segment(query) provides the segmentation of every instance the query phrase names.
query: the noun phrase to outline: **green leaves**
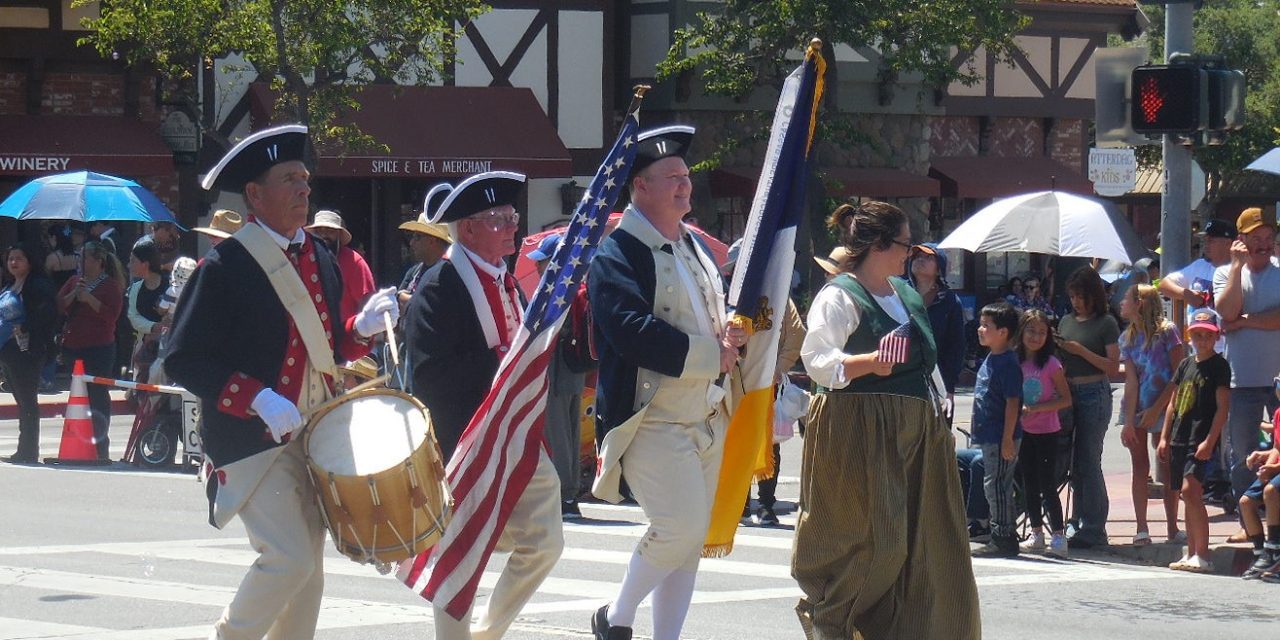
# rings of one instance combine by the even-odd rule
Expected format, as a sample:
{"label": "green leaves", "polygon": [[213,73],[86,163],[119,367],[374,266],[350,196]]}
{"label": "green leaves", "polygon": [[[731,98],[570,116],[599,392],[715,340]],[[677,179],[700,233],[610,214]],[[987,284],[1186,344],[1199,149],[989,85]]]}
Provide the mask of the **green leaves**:
{"label": "green leaves", "polygon": [[357,131],[331,123],[339,112],[357,107],[352,97],[357,87],[374,82],[428,83],[443,76],[445,61],[455,53],[455,42],[463,25],[490,8],[475,0],[182,0],[115,0],[102,4],[100,17],[85,24],[94,31],[84,39],[106,57],[117,52],[130,64],[152,66],[169,79],[190,81],[200,65],[211,68],[214,60],[238,53],[261,75],[283,92],[276,108],[299,122],[313,125],[317,139],[359,145],[373,143]]}

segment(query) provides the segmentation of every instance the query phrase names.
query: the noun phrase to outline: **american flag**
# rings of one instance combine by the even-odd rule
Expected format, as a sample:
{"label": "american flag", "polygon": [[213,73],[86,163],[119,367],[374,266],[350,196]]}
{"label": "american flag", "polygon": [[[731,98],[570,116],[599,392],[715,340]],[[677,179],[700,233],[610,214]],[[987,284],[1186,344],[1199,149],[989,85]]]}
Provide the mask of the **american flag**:
{"label": "american flag", "polygon": [[543,444],[544,417],[547,397],[547,371],[559,331],[601,239],[610,212],[628,176],[635,156],[639,106],[639,97],[629,111],[616,142],[587,189],[524,314],[522,324],[498,370],[492,388],[463,433],[446,471],[456,506],[453,517],[437,546],[401,563],[396,576],[415,591],[461,621],[473,604],[481,575],[515,505],[535,471]]}
{"label": "american flag", "polygon": [[877,359],[881,362],[888,362],[897,364],[906,362],[909,356],[910,340],[912,329],[910,321],[902,324],[880,339]]}

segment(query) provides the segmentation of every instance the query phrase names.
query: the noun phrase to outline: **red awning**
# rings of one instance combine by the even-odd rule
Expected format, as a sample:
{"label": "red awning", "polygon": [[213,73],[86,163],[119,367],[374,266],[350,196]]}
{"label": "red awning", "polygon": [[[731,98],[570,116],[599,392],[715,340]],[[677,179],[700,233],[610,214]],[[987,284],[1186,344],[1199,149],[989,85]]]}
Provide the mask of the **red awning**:
{"label": "red awning", "polygon": [[[906,197],[934,197],[940,194],[940,185],[935,179],[892,168],[870,168],[830,167],[819,170],[830,193],[843,197],[858,196],[891,198]],[[760,169],[756,168],[742,167],[719,169],[710,172],[709,183],[713,197],[753,197]]]}
{"label": "red awning", "polygon": [[942,184],[942,195],[949,197],[984,199],[1006,197],[1020,194],[1053,189],[1087,195],[1093,195],[1093,185],[1087,178],[1074,169],[1051,158],[1043,157],[939,157],[931,160],[930,175],[938,178]]}
{"label": "red awning", "polygon": [[0,175],[34,176],[84,170],[129,177],[138,177],[171,174],[174,170],[172,153],[158,133],[159,125],[121,116],[15,115],[2,115],[0,119]]}
{"label": "red awning", "polygon": [[[494,170],[514,170],[535,178],[572,176],[571,157],[530,89],[506,87],[445,87],[370,85],[358,92],[359,110],[342,118],[387,147],[389,151],[332,152],[321,149],[316,175],[332,177],[453,177]],[[251,111],[256,129],[268,125],[273,108],[274,94],[266,83],[256,83],[250,89]]]}

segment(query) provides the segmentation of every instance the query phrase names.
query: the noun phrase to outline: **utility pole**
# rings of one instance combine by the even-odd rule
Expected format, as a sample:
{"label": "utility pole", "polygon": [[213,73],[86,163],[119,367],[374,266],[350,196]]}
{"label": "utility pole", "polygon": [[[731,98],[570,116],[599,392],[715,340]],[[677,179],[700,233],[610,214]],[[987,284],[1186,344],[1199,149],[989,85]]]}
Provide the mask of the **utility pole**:
{"label": "utility pole", "polygon": [[[1161,276],[1165,277],[1180,269],[1191,261],[1190,250],[1191,243],[1190,232],[1191,153],[1190,148],[1181,144],[1177,135],[1165,134],[1162,141],[1163,161],[1165,175],[1161,207]],[[1170,62],[1176,54],[1190,54],[1194,53],[1193,26],[1194,3],[1190,1],[1166,3],[1165,42],[1165,61]]]}

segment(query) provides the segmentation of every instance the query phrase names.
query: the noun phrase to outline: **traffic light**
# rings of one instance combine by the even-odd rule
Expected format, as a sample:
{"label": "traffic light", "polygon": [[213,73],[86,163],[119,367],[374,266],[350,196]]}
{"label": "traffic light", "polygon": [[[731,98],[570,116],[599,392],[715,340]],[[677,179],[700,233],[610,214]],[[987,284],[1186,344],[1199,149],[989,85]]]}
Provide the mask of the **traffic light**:
{"label": "traffic light", "polygon": [[1220,69],[1208,69],[1209,109],[1207,129],[1212,130],[1237,130],[1243,128],[1245,120],[1245,102],[1246,84],[1244,75],[1240,70]]}
{"label": "traffic light", "polygon": [[1198,65],[1176,64],[1172,65],[1148,65],[1135,68],[1132,73],[1131,96],[1131,119],[1133,131],[1142,134],[1163,134],[1194,133],[1206,127],[1210,113],[1209,104],[1209,74]]}

